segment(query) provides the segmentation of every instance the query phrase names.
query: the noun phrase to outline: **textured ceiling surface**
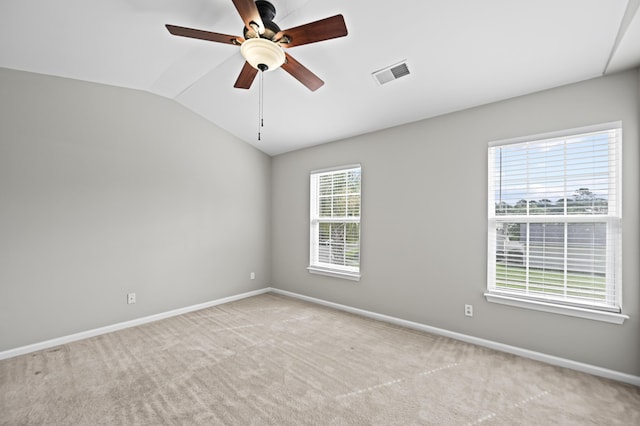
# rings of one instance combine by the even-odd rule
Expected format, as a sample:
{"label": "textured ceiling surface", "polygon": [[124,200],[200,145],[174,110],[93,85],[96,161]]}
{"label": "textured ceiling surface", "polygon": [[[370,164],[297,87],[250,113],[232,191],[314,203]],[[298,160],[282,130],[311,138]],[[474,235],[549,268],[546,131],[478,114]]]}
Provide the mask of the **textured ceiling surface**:
{"label": "textured ceiling surface", "polygon": [[[264,126],[258,141],[259,79],[247,90],[232,87],[244,62],[237,46],[171,36],[163,25],[170,24],[241,36],[243,24],[231,0],[61,0],[57,1],[3,0],[0,6],[0,67],[9,68],[147,91],[174,100],[268,154],[273,155],[373,131],[640,66],[640,0],[543,0],[531,1],[495,0],[428,0],[364,1],[312,0],[271,0],[278,11],[274,20],[283,30],[341,13],[349,31],[349,36],[287,49],[289,54],[325,81],[325,85],[313,93],[280,68],[263,75]],[[411,74],[380,86],[371,73],[405,60]]]}

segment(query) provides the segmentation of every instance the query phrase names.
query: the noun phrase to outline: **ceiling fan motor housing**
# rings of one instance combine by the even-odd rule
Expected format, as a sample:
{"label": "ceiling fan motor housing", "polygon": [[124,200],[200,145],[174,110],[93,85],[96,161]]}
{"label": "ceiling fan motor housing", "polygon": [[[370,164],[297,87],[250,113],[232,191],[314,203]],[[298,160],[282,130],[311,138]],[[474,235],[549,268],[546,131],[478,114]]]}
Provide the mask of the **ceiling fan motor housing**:
{"label": "ceiling fan motor housing", "polygon": [[276,34],[281,31],[278,25],[273,22],[276,14],[275,6],[268,1],[262,0],[255,1],[255,3],[261,18],[263,22],[264,30],[263,34],[257,34],[253,28],[243,27],[243,34],[245,39],[254,38],[258,37],[273,40]]}
{"label": "ceiling fan motor housing", "polygon": [[261,17],[265,21],[271,21],[275,18],[276,10],[274,5],[268,1],[262,0],[256,0],[255,3]]}

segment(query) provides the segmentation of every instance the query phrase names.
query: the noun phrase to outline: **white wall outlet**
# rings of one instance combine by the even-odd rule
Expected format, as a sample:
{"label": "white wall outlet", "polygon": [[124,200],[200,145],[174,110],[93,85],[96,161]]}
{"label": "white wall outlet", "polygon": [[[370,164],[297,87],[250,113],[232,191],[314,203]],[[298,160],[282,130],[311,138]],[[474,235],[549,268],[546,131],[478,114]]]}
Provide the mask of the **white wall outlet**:
{"label": "white wall outlet", "polygon": [[253,280],[255,279],[255,272],[251,272],[250,275],[250,279]]}
{"label": "white wall outlet", "polygon": [[136,302],[136,293],[128,293],[127,296],[127,304],[135,304]]}
{"label": "white wall outlet", "polygon": [[465,304],[465,311],[464,309],[465,316],[473,317],[473,306],[468,304]]}

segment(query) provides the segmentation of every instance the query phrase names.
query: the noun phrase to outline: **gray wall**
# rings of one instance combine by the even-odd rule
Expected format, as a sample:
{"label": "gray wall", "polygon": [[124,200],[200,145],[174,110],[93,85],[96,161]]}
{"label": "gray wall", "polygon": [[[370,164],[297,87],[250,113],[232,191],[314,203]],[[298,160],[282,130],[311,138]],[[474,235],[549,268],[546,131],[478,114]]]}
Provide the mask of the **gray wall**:
{"label": "gray wall", "polygon": [[[640,376],[640,331],[639,214],[640,210],[638,129],[640,120],[640,77],[637,70],[555,89],[309,149],[270,158],[171,101],[142,92],[0,69],[0,351],[269,286],[274,287]],[[621,326],[486,303],[482,295],[486,282],[487,141],[587,125],[623,119],[624,309],[632,317]],[[308,274],[309,208],[308,171],[357,161],[363,165],[362,280],[358,283]],[[463,304],[474,304],[474,318],[463,317]],[[138,303],[126,306],[125,294],[136,291]],[[256,271],[256,281],[249,280],[249,272]]]}
{"label": "gray wall", "polygon": [[[270,200],[271,158],[168,99],[147,93],[15,71],[0,68],[0,351],[269,286],[270,282]],[[137,304],[126,305],[126,293],[137,292]],[[256,272],[256,281],[248,279],[251,271]]]}
{"label": "gray wall", "polygon": [[[272,216],[273,286],[282,289],[441,328],[640,376],[639,210],[639,151],[638,147],[639,107],[638,70],[628,72],[558,88],[345,140],[278,156],[273,159]],[[483,296],[486,284],[487,220],[487,142],[496,140],[583,126],[616,120],[623,120],[623,196],[624,258],[623,276],[624,312],[632,317],[622,325],[617,325],[488,303]],[[307,273],[309,234],[309,170],[358,162],[362,164],[362,280],[356,283]],[[463,304],[474,305],[474,318],[464,317]]]}

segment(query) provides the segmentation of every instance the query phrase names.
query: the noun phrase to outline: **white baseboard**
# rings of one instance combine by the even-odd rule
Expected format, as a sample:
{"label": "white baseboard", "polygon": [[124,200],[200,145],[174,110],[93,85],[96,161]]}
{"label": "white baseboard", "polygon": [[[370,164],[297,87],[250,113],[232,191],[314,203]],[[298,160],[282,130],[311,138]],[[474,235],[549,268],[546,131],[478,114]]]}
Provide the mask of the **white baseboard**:
{"label": "white baseboard", "polygon": [[314,303],[370,318],[405,327],[466,342],[477,345],[543,362],[548,364],[562,367],[634,385],[640,387],[640,377],[588,364],[504,344],[455,332],[372,312],[315,298],[275,288],[270,288],[271,292]]}
{"label": "white baseboard", "polygon": [[268,287],[263,289],[252,291],[174,310],[81,332],[0,352],[0,360],[54,347],[80,340],[148,323],[175,316],[242,299],[270,292],[287,296],[393,324],[462,341],[473,344],[559,366],[618,381],[640,386],[640,377],[592,365],[500,343],[434,327],[332,302],[327,301],[275,288]]}
{"label": "white baseboard", "polygon": [[270,287],[258,290],[244,293],[215,300],[169,311],[123,322],[52,339],[0,352],[0,360],[58,346],[80,340],[112,332],[156,321],[183,314],[230,302],[266,293],[270,291]]}

